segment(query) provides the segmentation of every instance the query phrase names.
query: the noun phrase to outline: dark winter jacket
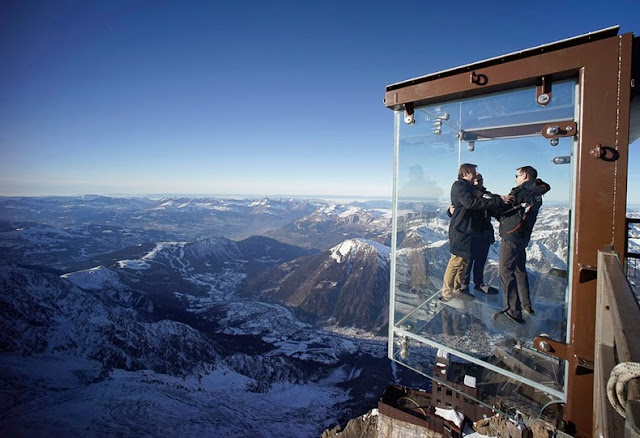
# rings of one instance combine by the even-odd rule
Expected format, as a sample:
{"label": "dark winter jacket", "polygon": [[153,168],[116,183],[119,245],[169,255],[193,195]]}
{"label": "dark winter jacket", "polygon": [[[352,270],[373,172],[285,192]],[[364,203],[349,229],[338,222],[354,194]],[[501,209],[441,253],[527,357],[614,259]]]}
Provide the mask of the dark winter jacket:
{"label": "dark winter jacket", "polygon": [[[495,216],[496,212],[488,210],[470,210],[468,212],[471,216],[471,227],[473,233],[482,236],[491,244],[495,242],[493,226],[491,223],[491,217]],[[474,190],[481,191],[483,195],[494,195],[485,188],[479,189],[474,184]],[[451,219],[452,214],[448,208],[447,210],[447,214]]]}
{"label": "dark winter jacket", "polygon": [[473,229],[472,224],[473,218],[475,213],[485,210],[499,209],[503,203],[501,198],[496,195],[486,194],[481,197],[474,196],[475,189],[472,183],[466,180],[460,178],[452,185],[451,192],[451,203],[454,207],[454,211],[449,226],[450,253],[467,259],[471,257],[471,237]]}
{"label": "dark winter jacket", "polygon": [[[489,243],[493,243],[495,240],[493,227],[491,223],[491,217],[493,216],[493,212],[489,210],[474,210],[469,212],[472,214],[472,228],[473,232],[487,237]],[[482,189],[483,196],[491,196],[494,195],[485,188]],[[503,206],[502,202],[500,205]]]}
{"label": "dark winter jacket", "polygon": [[550,186],[542,180],[538,179],[534,181],[528,181],[520,185],[513,188],[510,193],[514,198],[511,205],[504,207],[503,211],[498,218],[500,222],[499,231],[501,238],[507,240],[524,245],[528,245],[534,225],[537,219],[538,212],[542,204],[542,195],[550,190]]}

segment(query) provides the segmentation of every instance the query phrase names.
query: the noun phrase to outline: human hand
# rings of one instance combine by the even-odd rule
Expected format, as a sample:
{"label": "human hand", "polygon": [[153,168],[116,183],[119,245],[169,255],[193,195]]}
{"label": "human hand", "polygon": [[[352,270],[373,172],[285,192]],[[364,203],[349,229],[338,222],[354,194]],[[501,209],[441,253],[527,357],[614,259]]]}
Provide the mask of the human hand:
{"label": "human hand", "polygon": [[511,195],[502,195],[500,196],[504,203],[511,203],[513,200],[513,196]]}

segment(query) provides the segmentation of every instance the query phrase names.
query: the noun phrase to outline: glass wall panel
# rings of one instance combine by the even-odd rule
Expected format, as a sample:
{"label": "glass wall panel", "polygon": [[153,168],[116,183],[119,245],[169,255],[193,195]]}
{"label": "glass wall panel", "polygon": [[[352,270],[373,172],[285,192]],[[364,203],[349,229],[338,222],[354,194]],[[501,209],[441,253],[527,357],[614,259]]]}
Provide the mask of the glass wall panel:
{"label": "glass wall panel", "polygon": [[[536,102],[536,88],[532,87],[415,108],[413,124],[405,123],[403,112],[396,112],[395,123],[394,216],[390,336],[390,355],[393,359],[446,385],[448,381],[442,369],[434,366],[437,350],[450,355],[452,361],[481,367],[484,374],[478,378],[493,382],[503,381],[505,386],[493,385],[488,392],[515,391],[530,402],[532,409],[538,409],[547,402],[564,399],[565,361],[537,352],[533,346],[533,339],[541,334],[565,343],[567,335],[568,257],[574,140],[570,136],[553,142],[539,134],[542,123],[575,120],[576,81],[554,82],[551,102],[544,107]],[[490,246],[483,279],[490,288],[475,290],[472,274],[469,293],[456,295],[454,299],[445,303],[439,300],[445,270],[450,257],[448,236],[450,191],[461,163],[477,164],[487,189],[495,194],[508,194],[516,184],[515,175],[518,168],[527,165],[537,169],[539,177],[551,186],[551,190],[545,194],[527,251],[527,272],[534,315],[524,315],[524,324],[519,324],[504,316],[503,292],[498,268],[501,239],[498,232],[498,221],[493,219],[495,242]]]}

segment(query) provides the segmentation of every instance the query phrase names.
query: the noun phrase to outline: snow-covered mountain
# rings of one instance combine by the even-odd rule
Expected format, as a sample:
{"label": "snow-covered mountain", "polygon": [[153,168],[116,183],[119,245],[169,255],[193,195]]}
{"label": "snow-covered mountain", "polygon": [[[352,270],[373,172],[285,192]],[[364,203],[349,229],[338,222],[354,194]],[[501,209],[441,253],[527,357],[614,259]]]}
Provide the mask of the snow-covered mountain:
{"label": "snow-covered mountain", "polygon": [[[142,312],[116,301],[100,287],[120,291],[127,290],[114,275],[103,268],[62,278],[2,262],[0,266],[1,349],[0,354],[0,435],[5,436],[180,436],[318,436],[322,430],[364,409],[373,402],[391,376],[382,340],[363,340],[362,344],[329,332],[323,333],[293,318],[283,319],[280,306],[244,305],[224,312],[224,323],[211,330],[203,329],[208,320],[194,317],[190,323],[155,318],[155,313]],[[238,312],[253,321],[249,327]]]}
{"label": "snow-covered mountain", "polygon": [[[0,265],[0,299],[3,317],[0,321],[0,331],[2,335],[2,351],[29,356],[61,356],[77,358],[83,361],[96,361],[102,364],[103,372],[116,368],[130,371],[147,370],[174,375],[185,375],[201,369],[206,364],[213,364],[218,360],[215,344],[190,326],[171,320],[155,320],[151,314],[138,312],[135,308],[114,302],[110,294],[94,288],[82,290],[66,279],[49,274],[18,267],[10,262],[2,261]],[[117,279],[103,276],[100,281],[110,289],[115,284],[120,289]]]}
{"label": "snow-covered mountain", "polygon": [[[5,261],[0,287],[2,331],[0,359],[0,435],[129,436],[318,436],[322,430],[368,410],[391,380],[404,377],[407,382],[413,377],[410,372],[395,372],[386,358],[386,340],[358,330],[334,332],[303,321],[287,307],[236,295],[239,282],[275,266],[315,256],[316,252],[257,235],[238,241],[223,237],[187,238],[193,231],[194,210],[212,210],[216,217],[232,222],[239,209],[249,209],[257,214],[277,216],[280,222],[294,209],[287,200],[277,210],[269,200],[211,205],[185,201],[144,203],[145,214],[123,202],[104,198],[86,198],[86,206],[64,213],[59,209],[62,200],[4,200],[15,210],[23,209],[21,220],[52,220],[47,223],[31,223],[29,227],[45,230],[53,237],[19,238],[18,214],[5,218],[0,244],[3,260],[17,259],[23,266]],[[125,222],[135,215],[147,215],[146,225],[154,215],[183,215],[172,226],[131,228],[132,240],[91,244],[103,234],[122,237],[124,228],[119,223],[83,225],[77,223],[90,214],[95,218],[113,218],[116,213],[98,210],[122,209]],[[31,259],[18,255],[16,241]],[[65,271],[63,275],[51,274],[51,266]],[[346,246],[340,254],[348,265]],[[81,202],[75,197],[64,202]],[[73,231],[85,227],[87,233]],[[101,233],[112,226],[112,233]]]}
{"label": "snow-covered mountain", "polygon": [[[128,267],[104,267],[58,276],[4,262],[0,264],[1,331],[0,374],[0,432],[4,435],[105,436],[157,434],[176,436],[317,436],[324,429],[366,410],[377,398],[392,376],[384,339],[350,337],[326,331],[299,321],[290,311],[279,305],[234,299],[232,294],[221,294],[203,306],[167,319],[168,311],[155,294],[134,290],[123,273]],[[177,264],[177,260],[161,255],[166,248],[160,248],[146,259],[152,264]],[[195,287],[208,281],[200,276],[190,278],[184,269],[184,286],[192,279]],[[259,411],[247,416],[248,406]],[[186,296],[194,291],[183,289]]]}
{"label": "snow-covered mountain", "polygon": [[39,223],[15,221],[11,222],[0,220],[0,258],[10,260],[21,264],[43,266],[67,272],[82,267],[90,267],[100,263],[106,254],[121,252],[132,246],[165,240],[171,240],[173,234],[161,231],[133,228],[127,228],[115,225],[82,224],[61,228]]}
{"label": "snow-covered mountain", "polygon": [[292,306],[301,312],[341,326],[354,327],[377,331],[383,329],[388,322],[389,255],[390,248],[376,242],[359,239],[349,239],[316,256],[307,257],[282,264],[265,272],[256,278],[249,279],[241,288],[241,293],[248,296],[255,296]]}
{"label": "snow-covered mountain", "polygon": [[391,221],[391,208],[369,207],[365,204],[355,203],[347,205],[341,205],[333,204],[320,206],[312,213],[264,234],[280,241],[301,246],[326,250],[348,239],[355,238],[362,238],[377,241],[389,245],[389,233]]}

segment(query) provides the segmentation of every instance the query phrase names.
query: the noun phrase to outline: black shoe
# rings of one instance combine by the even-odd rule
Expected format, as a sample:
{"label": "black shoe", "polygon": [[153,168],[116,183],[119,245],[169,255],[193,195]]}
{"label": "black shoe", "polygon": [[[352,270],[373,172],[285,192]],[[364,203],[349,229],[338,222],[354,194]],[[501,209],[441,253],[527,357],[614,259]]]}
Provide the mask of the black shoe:
{"label": "black shoe", "polygon": [[522,311],[524,313],[531,316],[535,315],[535,311],[530,307],[532,306],[526,306],[528,307],[524,307]]}
{"label": "black shoe", "polygon": [[504,312],[504,314],[511,320],[519,324],[524,324],[525,322],[522,318],[521,316],[517,317],[512,316],[506,309]]}
{"label": "black shoe", "polygon": [[439,301],[446,303],[452,300],[454,298],[450,297],[446,297],[443,296],[439,297]]}

